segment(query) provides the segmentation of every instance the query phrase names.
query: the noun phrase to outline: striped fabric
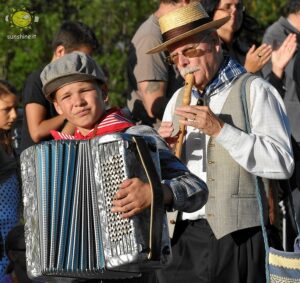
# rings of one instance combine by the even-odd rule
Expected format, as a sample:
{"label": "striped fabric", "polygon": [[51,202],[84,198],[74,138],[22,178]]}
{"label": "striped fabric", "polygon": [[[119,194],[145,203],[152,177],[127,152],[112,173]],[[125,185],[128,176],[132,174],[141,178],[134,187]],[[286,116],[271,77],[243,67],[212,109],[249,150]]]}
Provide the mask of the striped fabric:
{"label": "striped fabric", "polygon": [[72,140],[85,140],[90,139],[96,136],[99,136],[111,133],[118,132],[122,131],[134,125],[128,118],[126,118],[121,109],[111,108],[113,109],[108,110],[106,114],[101,118],[99,122],[94,129],[90,130],[90,132],[85,136],[80,133],[79,129],[76,129],[74,136],[60,132],[56,131],[51,131],[51,134],[55,140],[63,140],[67,139]]}
{"label": "striped fabric", "polygon": [[225,56],[224,60],[218,72],[218,74],[206,87],[204,91],[204,93],[208,96],[212,96],[220,92],[232,84],[232,82],[246,72],[245,68],[238,63],[238,62],[231,58],[227,56]]}
{"label": "striped fabric", "polygon": [[295,251],[293,252],[280,251],[270,247],[269,254],[269,261],[270,283],[293,283],[295,282],[300,283],[300,250],[298,246],[300,240],[299,235],[295,243]]}

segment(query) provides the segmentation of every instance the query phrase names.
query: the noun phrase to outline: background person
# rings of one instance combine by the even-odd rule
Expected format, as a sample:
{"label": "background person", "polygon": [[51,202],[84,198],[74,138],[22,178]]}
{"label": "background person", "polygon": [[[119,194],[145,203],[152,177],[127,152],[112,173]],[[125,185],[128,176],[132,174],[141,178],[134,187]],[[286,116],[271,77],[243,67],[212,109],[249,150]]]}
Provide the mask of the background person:
{"label": "background person", "polygon": [[[0,220],[1,246],[5,248],[5,240],[8,233],[19,221],[20,215],[20,197],[21,193],[19,180],[18,163],[16,155],[12,146],[11,133],[12,128],[17,119],[17,109],[18,101],[16,89],[8,82],[0,79]],[[9,261],[7,257],[3,251],[0,260],[0,279],[4,276],[6,267]]]}
{"label": "background person", "polygon": [[24,225],[19,224],[10,230],[7,236],[5,243],[5,250],[6,254],[9,259],[9,264],[6,271],[7,274],[0,280],[0,283],[38,283],[38,281],[30,280],[27,275],[26,266],[26,257],[25,253],[26,249],[24,235]]}
{"label": "background person", "polygon": [[[299,60],[295,59],[299,57],[300,35],[300,0],[288,0],[283,9],[284,13],[277,21],[267,28],[262,41],[271,45],[273,49],[279,53],[282,46],[285,53],[282,57],[283,61],[280,65],[278,57],[274,58],[263,68],[262,72],[263,76],[267,79],[277,88],[283,99],[287,112],[288,117],[291,125],[292,135],[295,140],[293,143],[293,148],[295,159],[295,168],[293,176],[288,182],[293,191],[292,193],[294,201],[296,213],[300,216],[300,196],[299,185],[300,163],[299,153],[300,151],[300,130],[299,126],[300,114],[300,95],[297,89],[297,84],[299,84],[299,77],[296,75],[299,68]],[[293,224],[293,218],[289,206],[289,202],[287,196],[287,182],[281,182],[282,192],[282,199],[284,200],[287,223],[287,240],[286,245],[288,250],[293,250],[294,240],[297,234],[296,228]],[[300,221],[298,216],[298,221],[299,225]]]}
{"label": "background person", "polygon": [[256,73],[268,62],[271,57],[272,49],[270,45],[264,44],[256,47],[259,28],[258,22],[252,17],[246,13],[245,8],[242,1],[238,0],[202,0],[201,3],[208,14],[214,20],[222,18],[230,14],[230,20],[218,29],[217,31],[222,43],[223,51],[243,65],[248,72]]}
{"label": "background person", "polygon": [[[296,141],[300,144],[300,130],[299,126],[300,116],[300,104],[296,89],[296,83],[293,72],[295,67],[295,56],[293,56],[295,52],[295,48],[287,47],[292,54],[292,58],[284,67],[277,71],[274,71],[273,65],[273,61],[269,62],[262,70],[263,76],[269,80],[276,87],[283,98],[291,125],[293,135]],[[262,41],[270,45],[276,50],[285,40],[288,37],[294,38],[297,43],[298,51],[295,53],[299,53],[300,35],[300,1],[296,0],[290,0],[286,2],[285,10],[285,16],[282,16],[266,30]]]}

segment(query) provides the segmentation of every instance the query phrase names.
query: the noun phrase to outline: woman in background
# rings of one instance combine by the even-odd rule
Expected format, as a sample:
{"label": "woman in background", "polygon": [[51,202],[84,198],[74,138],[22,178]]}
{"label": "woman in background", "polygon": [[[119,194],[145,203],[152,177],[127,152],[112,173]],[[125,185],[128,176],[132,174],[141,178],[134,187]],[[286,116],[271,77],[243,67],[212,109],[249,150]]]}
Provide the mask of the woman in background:
{"label": "woman in background", "polygon": [[230,16],[230,20],[217,30],[219,37],[221,38],[223,51],[235,59],[242,65],[245,67],[248,72],[255,73],[261,70],[271,57],[272,51],[271,45],[263,44],[257,47],[258,43],[260,29],[257,21],[245,12],[245,8],[241,0],[201,0],[201,3],[208,14],[214,21],[225,16]]}
{"label": "woman in background", "polygon": [[20,216],[20,185],[18,175],[18,166],[17,159],[12,146],[12,140],[10,134],[12,128],[17,118],[17,106],[18,100],[15,88],[6,81],[0,79],[0,234],[2,250],[0,257],[0,279],[5,275],[5,270],[9,262],[7,257],[4,252],[5,240],[8,233],[12,228],[18,224]]}

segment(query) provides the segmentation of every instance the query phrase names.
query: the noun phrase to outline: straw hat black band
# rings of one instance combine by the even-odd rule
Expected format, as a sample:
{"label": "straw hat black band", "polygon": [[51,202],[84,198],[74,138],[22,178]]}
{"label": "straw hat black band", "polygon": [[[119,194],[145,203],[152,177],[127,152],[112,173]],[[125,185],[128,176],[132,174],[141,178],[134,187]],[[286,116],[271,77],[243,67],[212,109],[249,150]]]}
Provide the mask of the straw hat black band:
{"label": "straw hat black band", "polygon": [[163,42],[165,42],[181,34],[198,27],[204,24],[211,22],[211,20],[208,16],[207,18],[203,18],[186,24],[182,26],[169,30],[163,34],[162,33]]}
{"label": "straw hat black band", "polygon": [[162,43],[154,47],[147,52],[147,54],[154,54],[154,53],[167,50],[169,46],[177,42],[190,37],[198,33],[204,32],[209,29],[217,29],[227,22],[230,18],[230,15],[216,20],[212,20],[199,2],[197,1],[181,7],[170,12],[164,15],[159,18],[159,24],[162,36]]}

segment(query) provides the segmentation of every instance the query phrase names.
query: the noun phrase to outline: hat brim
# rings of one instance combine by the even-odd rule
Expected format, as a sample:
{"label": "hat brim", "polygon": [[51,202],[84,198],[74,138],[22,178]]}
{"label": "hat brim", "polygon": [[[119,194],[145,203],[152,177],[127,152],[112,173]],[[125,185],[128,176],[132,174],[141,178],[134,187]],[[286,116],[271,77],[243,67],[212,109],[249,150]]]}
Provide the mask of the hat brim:
{"label": "hat brim", "polygon": [[169,40],[168,40],[161,44],[149,50],[146,54],[151,54],[167,50],[167,47],[181,40],[186,38],[203,31],[213,28],[217,29],[227,22],[230,18],[230,16],[229,16],[216,20],[210,22],[202,25],[196,28],[181,34]]}
{"label": "hat brim", "polygon": [[100,82],[101,83],[105,83],[105,81],[92,75],[86,74],[80,74],[77,73],[73,74],[67,74],[58,78],[53,79],[43,86],[43,91],[47,99],[51,100],[51,94],[52,94],[60,88],[66,85],[71,83],[84,81],[95,80]]}

